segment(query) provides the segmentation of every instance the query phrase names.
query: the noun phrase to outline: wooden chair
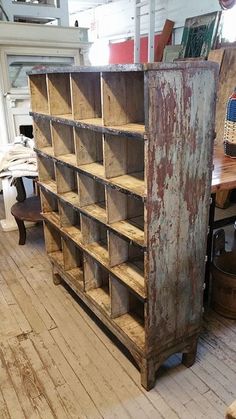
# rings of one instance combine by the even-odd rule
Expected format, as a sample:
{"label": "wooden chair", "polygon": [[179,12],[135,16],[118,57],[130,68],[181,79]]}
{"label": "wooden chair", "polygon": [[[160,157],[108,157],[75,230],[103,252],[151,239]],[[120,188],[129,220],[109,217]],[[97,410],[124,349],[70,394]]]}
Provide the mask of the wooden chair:
{"label": "wooden chair", "polygon": [[[38,194],[27,198],[22,178],[16,178],[14,184],[17,190],[17,196],[16,198],[18,202],[13,205],[11,209],[11,213],[14,217],[18,227],[19,233],[19,245],[24,245],[26,240],[26,230],[25,226],[24,221],[39,222],[43,220],[41,213],[41,206],[40,199]],[[34,178],[35,191],[37,189],[37,185]]]}

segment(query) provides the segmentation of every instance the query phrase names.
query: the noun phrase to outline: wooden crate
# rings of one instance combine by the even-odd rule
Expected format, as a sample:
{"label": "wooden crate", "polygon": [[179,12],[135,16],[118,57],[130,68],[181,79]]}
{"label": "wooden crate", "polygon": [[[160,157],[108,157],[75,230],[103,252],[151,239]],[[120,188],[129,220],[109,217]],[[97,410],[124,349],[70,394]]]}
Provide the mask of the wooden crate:
{"label": "wooden crate", "polygon": [[[65,281],[95,314],[129,350],[140,368],[142,385],[148,390],[154,386],[156,372],[162,363],[173,353],[182,352],[184,365],[190,366],[194,362],[201,323],[208,215],[210,198],[216,81],[217,69],[213,63],[196,62],[169,64],[124,65],[95,68],[86,67],[42,71],[30,74],[36,142],[45,226],[46,250],[52,262],[55,283]],[[44,111],[47,104],[48,114]]]}

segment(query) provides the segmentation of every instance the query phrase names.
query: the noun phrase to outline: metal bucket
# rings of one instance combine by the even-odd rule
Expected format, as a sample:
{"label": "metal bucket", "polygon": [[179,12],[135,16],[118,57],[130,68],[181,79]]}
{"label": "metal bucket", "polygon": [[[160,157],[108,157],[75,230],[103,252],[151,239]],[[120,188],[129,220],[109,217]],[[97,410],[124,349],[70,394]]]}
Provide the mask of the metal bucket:
{"label": "metal bucket", "polygon": [[236,251],[232,252],[227,252],[215,257],[212,266],[212,274],[213,278],[212,291],[212,302],[214,310],[223,316],[233,319],[236,319]]}

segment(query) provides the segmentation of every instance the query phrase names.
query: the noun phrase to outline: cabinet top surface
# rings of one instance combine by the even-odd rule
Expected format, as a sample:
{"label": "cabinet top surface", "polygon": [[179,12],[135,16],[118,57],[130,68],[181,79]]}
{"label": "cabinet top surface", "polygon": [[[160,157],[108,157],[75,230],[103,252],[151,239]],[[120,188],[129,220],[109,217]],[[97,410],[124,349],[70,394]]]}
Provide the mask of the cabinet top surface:
{"label": "cabinet top surface", "polygon": [[158,70],[177,70],[200,69],[207,68],[218,72],[219,68],[218,64],[210,61],[203,61],[199,60],[194,62],[188,61],[179,61],[175,63],[156,63],[134,64],[121,64],[101,66],[74,66],[50,68],[43,68],[35,70],[28,72],[28,75],[35,75],[55,73],[73,73],[102,72],[104,73],[109,72],[130,72]]}

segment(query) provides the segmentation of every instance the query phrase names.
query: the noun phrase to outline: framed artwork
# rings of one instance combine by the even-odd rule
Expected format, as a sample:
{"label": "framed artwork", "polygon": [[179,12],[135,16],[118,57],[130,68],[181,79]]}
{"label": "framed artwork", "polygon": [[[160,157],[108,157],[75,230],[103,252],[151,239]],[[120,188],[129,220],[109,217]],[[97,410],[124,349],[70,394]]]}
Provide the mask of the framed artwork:
{"label": "framed artwork", "polygon": [[221,12],[214,12],[211,13],[186,19],[181,43],[183,47],[180,53],[180,58],[193,58],[197,57],[205,59],[207,58],[209,51],[215,47],[216,40],[221,16]]}
{"label": "framed artwork", "polygon": [[181,50],[182,50],[182,45],[167,45],[164,50],[162,61],[165,62],[173,62],[177,59],[179,58]]}

